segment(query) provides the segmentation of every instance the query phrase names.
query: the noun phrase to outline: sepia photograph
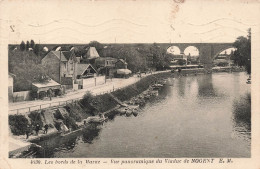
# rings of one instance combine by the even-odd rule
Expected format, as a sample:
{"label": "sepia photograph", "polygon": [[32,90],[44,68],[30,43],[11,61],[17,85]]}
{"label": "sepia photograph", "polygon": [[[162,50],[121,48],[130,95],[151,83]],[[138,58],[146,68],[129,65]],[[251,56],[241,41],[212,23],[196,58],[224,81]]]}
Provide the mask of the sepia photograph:
{"label": "sepia photograph", "polygon": [[[1,65],[8,73],[8,89],[7,106],[7,125],[0,130],[8,132],[8,159],[105,158],[130,158],[122,163],[149,163],[150,158],[165,158],[164,163],[178,163],[179,158],[192,158],[191,163],[210,163],[209,159],[218,158],[252,158],[252,134],[260,129],[252,127],[251,85],[257,77],[251,77],[252,58],[257,57],[253,53],[251,42],[259,37],[259,1],[198,0],[132,1],[95,1],[42,1],[0,1],[0,37],[6,44],[6,66]],[[96,163],[88,159],[86,163]],[[131,157],[139,160],[131,161]],[[254,46],[259,50],[259,44]],[[258,87],[255,94],[260,92]]]}

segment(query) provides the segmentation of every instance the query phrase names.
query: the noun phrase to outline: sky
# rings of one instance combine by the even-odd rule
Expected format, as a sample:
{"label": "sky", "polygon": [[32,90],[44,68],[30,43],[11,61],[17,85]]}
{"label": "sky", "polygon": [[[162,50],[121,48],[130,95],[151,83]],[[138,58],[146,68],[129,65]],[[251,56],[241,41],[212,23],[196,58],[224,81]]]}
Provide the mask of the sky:
{"label": "sky", "polygon": [[23,40],[25,41],[33,39],[36,43],[88,43],[94,40],[104,43],[166,43],[191,42],[195,43],[212,42],[234,42],[238,36],[247,36],[247,28],[252,27],[253,37],[255,32],[259,34],[258,28],[259,23],[258,19],[259,3],[253,0],[248,3],[246,1],[218,0],[177,0],[155,1],[139,0],[141,1],[85,1],[81,0],[59,1],[30,1],[5,1],[0,3],[0,38],[11,44],[15,43],[19,44]]}

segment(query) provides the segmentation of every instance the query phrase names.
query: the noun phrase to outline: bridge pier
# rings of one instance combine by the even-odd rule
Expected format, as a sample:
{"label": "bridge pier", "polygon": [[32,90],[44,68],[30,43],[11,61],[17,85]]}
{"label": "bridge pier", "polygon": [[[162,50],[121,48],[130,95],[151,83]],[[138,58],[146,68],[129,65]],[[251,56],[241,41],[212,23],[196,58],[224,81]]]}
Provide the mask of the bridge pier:
{"label": "bridge pier", "polygon": [[233,48],[233,43],[159,43],[159,46],[164,48],[167,50],[169,47],[174,46],[178,47],[181,53],[183,53],[187,47],[192,46],[196,47],[199,51],[199,59],[201,64],[205,66],[204,67],[205,69],[210,71],[212,69],[213,65],[213,61],[216,56],[221,52],[226,49],[231,48]]}

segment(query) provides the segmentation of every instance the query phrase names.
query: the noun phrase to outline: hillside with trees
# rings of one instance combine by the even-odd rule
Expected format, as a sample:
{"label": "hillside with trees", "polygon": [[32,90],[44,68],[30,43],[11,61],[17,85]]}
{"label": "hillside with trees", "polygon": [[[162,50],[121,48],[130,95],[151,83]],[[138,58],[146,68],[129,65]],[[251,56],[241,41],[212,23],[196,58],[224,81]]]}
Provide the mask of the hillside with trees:
{"label": "hillside with trees", "polygon": [[[9,50],[8,55],[8,68],[9,72],[14,74],[15,75],[14,82],[14,92],[18,91],[22,91],[31,90],[31,84],[34,82],[43,82],[47,80],[47,78],[45,74],[45,70],[40,63],[41,63],[42,56],[38,54],[43,51],[38,50],[37,43],[36,46],[32,39],[31,43],[27,42],[26,44],[22,41],[20,45],[20,48],[15,50]],[[30,47],[33,50],[29,50]]]}
{"label": "hillside with trees", "polygon": [[148,46],[140,44],[135,45],[131,46],[118,45],[114,46],[113,45],[109,46],[105,46],[107,47],[102,50],[102,55],[105,57],[111,57],[121,59],[125,59],[128,64],[128,69],[129,69],[133,72],[144,71],[148,69],[151,69],[162,70],[168,67],[169,67],[169,58],[165,51],[161,49],[158,45],[154,43],[154,44]]}
{"label": "hillside with trees", "polygon": [[[96,41],[92,41],[88,44],[83,45],[63,44],[65,45],[49,44],[36,44],[33,40],[24,42],[23,40],[19,46],[15,45],[9,45],[9,72],[15,74],[16,76],[14,80],[14,91],[18,91],[31,90],[31,82],[38,82],[46,80],[45,71],[41,65],[41,60],[49,51],[53,50],[57,50],[57,48],[61,47],[60,51],[61,50],[66,51],[74,50],[76,57],[84,56],[86,53],[89,47],[95,47],[101,57],[111,57],[119,59],[125,59],[128,64],[128,68],[133,72],[145,71],[151,69],[162,70],[169,67],[170,57],[165,50],[161,49],[160,46],[155,43],[153,44],[137,44],[129,45],[119,44],[113,45],[103,44]],[[44,47],[48,47],[48,51],[44,50]]]}

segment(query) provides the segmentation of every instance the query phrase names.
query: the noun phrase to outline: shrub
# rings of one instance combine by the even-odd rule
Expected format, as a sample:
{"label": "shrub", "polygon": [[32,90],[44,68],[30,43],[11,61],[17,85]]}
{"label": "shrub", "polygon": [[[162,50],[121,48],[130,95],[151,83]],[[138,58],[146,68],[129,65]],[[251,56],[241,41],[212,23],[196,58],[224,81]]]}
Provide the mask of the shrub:
{"label": "shrub", "polygon": [[9,115],[9,123],[11,130],[11,132],[15,135],[24,135],[26,131],[27,127],[27,126],[29,123],[28,119],[25,116],[21,115]]}
{"label": "shrub", "polygon": [[73,118],[74,120],[80,122],[82,119],[82,117],[80,113],[80,110],[77,109],[76,106],[75,106],[72,104],[67,104],[69,105],[65,106],[65,108],[69,114],[69,117]]}
{"label": "shrub", "polygon": [[65,125],[69,128],[72,128],[70,129],[74,130],[78,129],[78,125],[77,125],[75,120],[73,118],[66,115],[67,116],[65,116],[63,121]]}
{"label": "shrub", "polygon": [[96,97],[94,96],[88,91],[83,97],[83,98],[80,103],[85,107],[85,111],[90,114],[94,115],[96,111],[97,113],[98,111],[96,106],[98,102],[98,101]]}
{"label": "shrub", "polygon": [[97,109],[98,110],[94,113],[103,112],[104,112],[115,107],[118,103],[110,96],[112,95],[106,94],[102,95],[96,96],[96,101],[95,106]]}
{"label": "shrub", "polygon": [[35,111],[31,112],[28,116],[31,120],[31,124],[34,126],[36,126],[38,124],[40,127],[41,129],[43,126],[43,124],[40,111]]}
{"label": "shrub", "polygon": [[92,103],[93,99],[94,101],[94,96],[92,95],[90,91],[87,91],[83,97],[83,101],[87,103]]}

